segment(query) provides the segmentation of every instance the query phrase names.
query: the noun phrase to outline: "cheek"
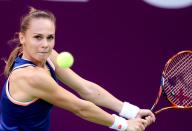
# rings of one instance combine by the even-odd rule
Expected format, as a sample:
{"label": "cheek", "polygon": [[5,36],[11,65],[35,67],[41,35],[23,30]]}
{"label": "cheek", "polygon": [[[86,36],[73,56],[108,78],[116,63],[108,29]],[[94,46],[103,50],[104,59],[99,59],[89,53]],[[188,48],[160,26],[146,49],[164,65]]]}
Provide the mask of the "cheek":
{"label": "cheek", "polygon": [[32,42],[29,47],[30,48],[33,50],[35,50],[39,48],[40,43],[36,42]]}
{"label": "cheek", "polygon": [[54,41],[50,43],[50,48],[54,48],[55,44],[55,41]]}
{"label": "cheek", "polygon": [[28,39],[27,41],[27,45],[25,46],[32,47],[32,48],[38,45],[37,41],[36,41],[31,38],[32,39]]}
{"label": "cheek", "polygon": [[39,43],[35,41],[31,41],[26,44],[26,48],[28,51],[29,52],[33,53],[38,51],[40,47],[40,43]]}

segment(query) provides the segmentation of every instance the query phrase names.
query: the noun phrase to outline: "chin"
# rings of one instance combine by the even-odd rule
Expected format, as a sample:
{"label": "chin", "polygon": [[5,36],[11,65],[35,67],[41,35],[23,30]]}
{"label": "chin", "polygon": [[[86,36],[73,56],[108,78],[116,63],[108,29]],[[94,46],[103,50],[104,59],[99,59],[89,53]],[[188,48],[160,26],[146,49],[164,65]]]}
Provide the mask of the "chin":
{"label": "chin", "polygon": [[39,53],[37,54],[33,57],[35,61],[39,62],[37,63],[42,63],[43,61],[43,63],[47,61],[47,60],[50,55],[49,53],[41,54]]}
{"label": "chin", "polygon": [[38,59],[41,61],[47,61],[48,57],[42,57]]}
{"label": "chin", "polygon": [[39,56],[35,58],[35,62],[36,61],[39,63],[43,62],[43,63],[47,61],[48,56]]}

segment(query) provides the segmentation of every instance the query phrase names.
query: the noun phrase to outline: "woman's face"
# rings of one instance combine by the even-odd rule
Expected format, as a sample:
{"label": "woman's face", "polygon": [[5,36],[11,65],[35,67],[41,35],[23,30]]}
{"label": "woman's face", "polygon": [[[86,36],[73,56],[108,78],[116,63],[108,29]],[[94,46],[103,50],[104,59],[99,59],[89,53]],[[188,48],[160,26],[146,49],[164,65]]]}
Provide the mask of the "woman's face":
{"label": "woman's face", "polygon": [[29,26],[25,33],[20,33],[20,41],[23,46],[23,58],[27,59],[40,64],[45,63],[45,62],[51,53],[52,50],[55,44],[55,27],[54,23],[50,20],[46,18],[34,18],[30,21]]}

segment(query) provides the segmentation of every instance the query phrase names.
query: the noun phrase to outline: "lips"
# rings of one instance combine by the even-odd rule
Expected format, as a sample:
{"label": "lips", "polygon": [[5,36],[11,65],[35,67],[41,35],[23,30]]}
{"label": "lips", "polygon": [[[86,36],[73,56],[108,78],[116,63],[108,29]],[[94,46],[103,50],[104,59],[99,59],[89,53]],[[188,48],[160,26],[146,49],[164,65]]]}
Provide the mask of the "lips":
{"label": "lips", "polygon": [[40,53],[49,53],[47,52],[37,52]]}
{"label": "lips", "polygon": [[41,56],[46,56],[50,53],[46,52],[38,52],[37,54]]}

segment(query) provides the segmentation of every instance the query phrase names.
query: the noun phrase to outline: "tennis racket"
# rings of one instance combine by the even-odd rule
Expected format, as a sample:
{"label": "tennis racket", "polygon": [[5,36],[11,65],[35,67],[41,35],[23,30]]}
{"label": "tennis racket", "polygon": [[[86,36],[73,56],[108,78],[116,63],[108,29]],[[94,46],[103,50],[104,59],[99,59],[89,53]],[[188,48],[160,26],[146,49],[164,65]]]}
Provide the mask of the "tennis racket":
{"label": "tennis racket", "polygon": [[[183,51],[179,52],[170,58],[165,65],[165,66],[162,73],[161,83],[158,95],[151,109],[155,114],[158,114],[163,111],[170,109],[191,109],[192,107],[192,51],[188,50],[187,51]],[[165,107],[155,111],[154,110],[159,101],[159,100],[162,95],[163,94],[170,104],[170,106]]]}

